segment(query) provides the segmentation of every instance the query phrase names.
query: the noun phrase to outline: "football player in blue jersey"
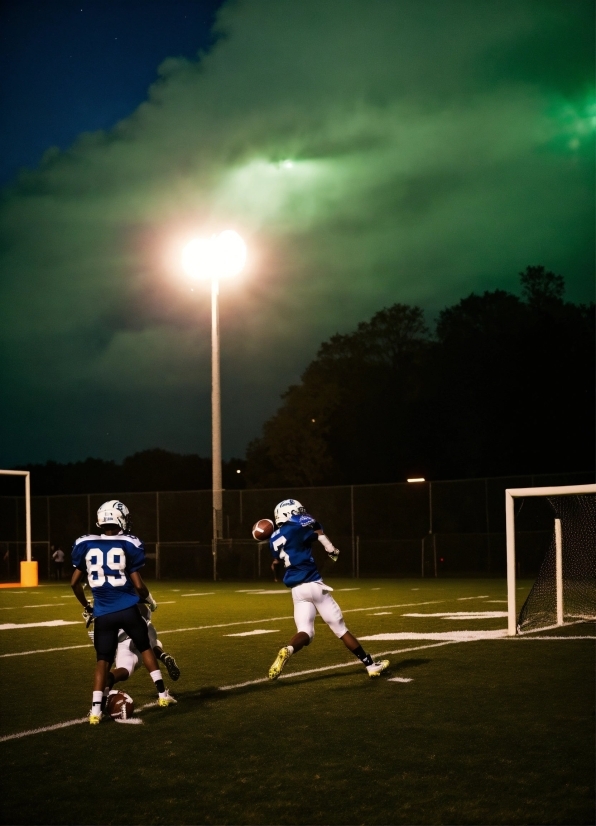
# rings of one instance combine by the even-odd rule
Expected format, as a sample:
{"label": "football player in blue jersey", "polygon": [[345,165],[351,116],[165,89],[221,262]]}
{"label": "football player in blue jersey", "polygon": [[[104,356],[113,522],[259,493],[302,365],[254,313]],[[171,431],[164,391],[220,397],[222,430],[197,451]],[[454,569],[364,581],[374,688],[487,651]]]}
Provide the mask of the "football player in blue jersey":
{"label": "football player in blue jersey", "polygon": [[311,545],[318,539],[333,562],[337,561],[339,551],[325,535],[321,526],[296,499],[286,499],[278,504],[274,511],[274,520],[277,528],[270,537],[270,547],[273,557],[281,560],[285,567],[283,583],[291,589],[294,605],[294,615],[297,631],[288,644],[280,650],[268,673],[270,681],[277,679],[289,658],[303,647],[309,645],[314,635],[314,620],[317,612],[336,635],[364,665],[370,677],[377,677],[389,667],[389,660],[383,660],[375,662],[346,627],[340,607],[330,594],[333,589],[324,583],[312,555]]}
{"label": "football player in blue jersey", "polygon": [[[124,630],[134,643],[157,689],[159,706],[165,707],[176,702],[166,689],[149,637],[147,625],[139,612],[138,603],[143,600],[154,611],[158,607],[138,572],[145,564],[144,546],[140,540],[129,533],[130,523],[128,508],[117,500],[109,500],[97,510],[97,523],[100,533],[80,537],[75,541],[72,552],[72,561],[75,569],[71,581],[73,592],[85,610],[83,615],[89,623],[95,620],[94,643],[97,661],[94,676],[92,705],[88,721],[93,725],[98,724],[102,716],[102,701],[110,667],[115,657],[120,629]],[[88,602],[84,593],[82,579],[86,576],[94,598],[93,606]]]}

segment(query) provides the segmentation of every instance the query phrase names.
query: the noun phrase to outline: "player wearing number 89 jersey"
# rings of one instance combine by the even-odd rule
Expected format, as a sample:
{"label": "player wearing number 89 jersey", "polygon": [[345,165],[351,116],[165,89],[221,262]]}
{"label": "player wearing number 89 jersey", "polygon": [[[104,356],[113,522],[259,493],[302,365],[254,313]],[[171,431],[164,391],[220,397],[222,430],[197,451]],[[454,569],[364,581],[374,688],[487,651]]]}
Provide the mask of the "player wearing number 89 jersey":
{"label": "player wearing number 89 jersey", "polygon": [[[166,690],[155,654],[151,647],[146,624],[139,612],[138,603],[142,600],[156,610],[157,606],[139,573],[145,562],[143,543],[137,538],[127,533],[130,525],[128,508],[117,499],[102,504],[97,513],[97,523],[101,533],[81,537],[74,543],[72,554],[74,570],[71,584],[74,594],[85,609],[87,624],[95,620],[94,640],[97,661],[94,676],[92,707],[88,718],[91,724],[99,723],[102,716],[102,702],[110,668],[116,653],[119,632],[122,628],[135,644],[158,691],[158,705],[166,706],[175,701]],[[81,580],[86,574],[94,599],[93,605],[87,602]]]}
{"label": "player wearing number 89 jersey", "polygon": [[145,556],[143,544],[136,536],[120,534],[115,536],[91,535],[81,537],[75,541],[72,553],[73,566],[87,574],[88,582],[93,594],[94,602],[93,612],[95,617],[125,609],[139,602],[139,596],[129,575],[139,570],[145,565]]}

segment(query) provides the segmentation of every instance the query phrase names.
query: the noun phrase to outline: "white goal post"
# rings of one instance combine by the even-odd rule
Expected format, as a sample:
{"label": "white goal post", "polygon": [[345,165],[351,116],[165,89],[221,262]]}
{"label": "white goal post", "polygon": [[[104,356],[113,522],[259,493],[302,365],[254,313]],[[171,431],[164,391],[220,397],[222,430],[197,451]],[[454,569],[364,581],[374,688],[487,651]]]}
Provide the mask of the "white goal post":
{"label": "white goal post", "polygon": [[[523,497],[556,496],[590,494],[596,494],[596,484],[550,487],[518,488],[505,490],[506,526],[507,569],[508,621],[508,636],[515,636],[517,623],[516,596],[516,567],[514,499]],[[555,519],[556,571],[556,596],[557,624],[563,625],[563,596],[561,523],[559,519]]]}
{"label": "white goal post", "polygon": [[25,477],[25,499],[26,521],[26,558],[28,562],[32,562],[31,537],[31,507],[30,484],[30,471],[12,470],[0,470],[0,475],[11,476],[21,476]]}

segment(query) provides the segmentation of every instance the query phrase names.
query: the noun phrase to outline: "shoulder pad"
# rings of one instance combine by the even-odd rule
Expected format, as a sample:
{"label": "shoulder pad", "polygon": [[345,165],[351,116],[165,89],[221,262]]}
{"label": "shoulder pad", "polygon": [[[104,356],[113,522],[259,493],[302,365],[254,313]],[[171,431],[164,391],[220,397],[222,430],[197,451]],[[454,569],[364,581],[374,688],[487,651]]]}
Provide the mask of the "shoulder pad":
{"label": "shoulder pad", "polygon": [[79,537],[75,540],[74,545],[75,545],[83,541],[90,539],[98,539],[99,537],[98,535],[94,534],[87,534]]}

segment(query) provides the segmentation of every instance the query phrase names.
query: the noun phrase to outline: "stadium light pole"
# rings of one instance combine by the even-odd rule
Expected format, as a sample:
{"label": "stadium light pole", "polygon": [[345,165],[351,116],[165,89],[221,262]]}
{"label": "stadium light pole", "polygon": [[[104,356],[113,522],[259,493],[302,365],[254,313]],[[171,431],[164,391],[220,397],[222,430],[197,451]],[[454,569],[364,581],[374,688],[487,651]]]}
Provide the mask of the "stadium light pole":
{"label": "stadium light pole", "polygon": [[217,577],[217,553],[218,541],[223,538],[223,498],[222,475],[221,424],[220,344],[219,309],[219,281],[223,277],[239,274],[245,265],[246,257],[246,244],[238,233],[232,230],[226,230],[208,239],[196,238],[190,241],[183,250],[183,267],[188,274],[197,279],[208,278],[211,283],[211,315],[212,321],[211,344],[211,375],[212,381],[211,402],[212,424],[212,501],[213,523],[212,543],[213,573],[214,582]]}

